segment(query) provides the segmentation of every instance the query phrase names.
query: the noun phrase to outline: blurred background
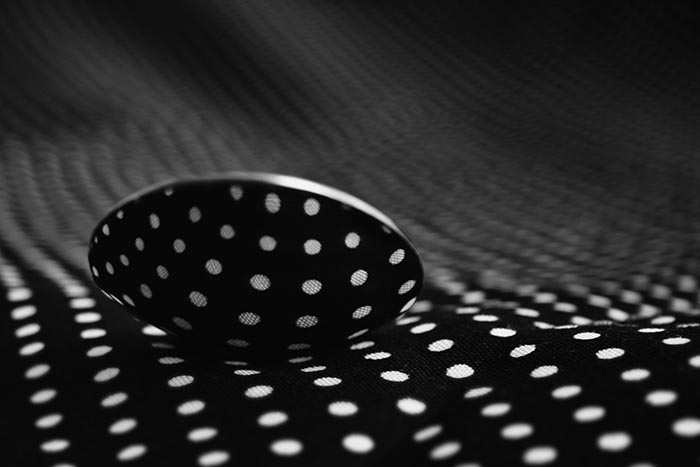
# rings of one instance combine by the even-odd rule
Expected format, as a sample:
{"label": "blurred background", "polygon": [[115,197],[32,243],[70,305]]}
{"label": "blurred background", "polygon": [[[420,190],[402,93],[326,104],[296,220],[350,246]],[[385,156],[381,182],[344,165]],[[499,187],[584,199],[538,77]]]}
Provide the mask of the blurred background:
{"label": "blurred background", "polygon": [[457,292],[465,282],[500,288],[531,284],[578,289],[601,288],[610,293],[624,287],[646,288],[651,282],[693,291],[700,243],[698,169],[700,88],[695,8],[678,3],[573,1],[550,2],[456,1],[433,2],[301,1],[51,1],[3,1],[0,28],[0,233],[2,254],[51,276],[64,270],[86,273],[86,244],[92,227],[114,202],[138,189],[167,178],[241,170],[269,171],[306,177],[353,193],[388,213],[411,236],[424,256],[429,280]]}
{"label": "blurred background", "polygon": [[[255,465],[428,465],[431,461],[461,465],[689,465],[697,461],[700,426],[699,376],[700,182],[700,53],[697,2],[605,1],[367,0],[0,0],[0,342],[5,410],[0,420],[3,465],[70,467],[133,463],[174,466]],[[265,367],[192,355],[157,328],[133,320],[99,293],[87,271],[87,243],[94,225],[123,197],[165,179],[225,173],[234,170],[266,171],[305,177],[355,194],[388,214],[415,242],[425,262],[426,282],[420,299],[407,314],[358,340],[341,343],[336,354],[304,354]]]}

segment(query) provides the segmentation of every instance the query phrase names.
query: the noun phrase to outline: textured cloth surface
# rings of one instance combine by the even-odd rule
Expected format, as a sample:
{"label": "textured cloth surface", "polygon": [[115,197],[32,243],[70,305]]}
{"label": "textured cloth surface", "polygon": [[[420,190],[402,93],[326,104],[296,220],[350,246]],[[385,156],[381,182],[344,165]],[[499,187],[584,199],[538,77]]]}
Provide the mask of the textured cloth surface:
{"label": "textured cloth surface", "polygon": [[[4,2],[0,22],[0,346],[3,364],[2,466],[164,465],[169,466],[264,465],[693,465],[700,455],[700,345],[698,281],[700,277],[700,104],[696,11],[658,2],[490,2],[204,1],[109,1],[97,2]],[[90,279],[86,261],[89,232],[115,202],[134,191],[172,177],[222,173],[229,170],[269,171],[306,177],[354,193],[390,215],[418,246],[427,269],[424,292],[411,310],[395,322],[350,341],[332,353],[301,350],[291,359],[261,365],[237,360],[223,361],[188,352],[157,329],[140,323],[103,297]]]}

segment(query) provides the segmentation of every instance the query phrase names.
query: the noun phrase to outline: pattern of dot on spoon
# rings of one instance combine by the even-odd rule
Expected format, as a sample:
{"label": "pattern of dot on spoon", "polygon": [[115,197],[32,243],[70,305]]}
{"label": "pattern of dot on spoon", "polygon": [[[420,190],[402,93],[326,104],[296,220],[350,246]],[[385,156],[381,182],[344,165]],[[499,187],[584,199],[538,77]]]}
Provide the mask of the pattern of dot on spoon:
{"label": "pattern of dot on spoon", "polygon": [[405,312],[414,303],[424,278],[420,259],[413,245],[388,217],[358,199],[337,190],[297,178],[263,174],[236,174],[225,177],[171,182],[144,190],[118,204],[95,228],[89,254],[90,269],[99,288],[140,319],[192,342],[212,347],[262,355],[290,349],[307,349],[316,345],[353,339]]}

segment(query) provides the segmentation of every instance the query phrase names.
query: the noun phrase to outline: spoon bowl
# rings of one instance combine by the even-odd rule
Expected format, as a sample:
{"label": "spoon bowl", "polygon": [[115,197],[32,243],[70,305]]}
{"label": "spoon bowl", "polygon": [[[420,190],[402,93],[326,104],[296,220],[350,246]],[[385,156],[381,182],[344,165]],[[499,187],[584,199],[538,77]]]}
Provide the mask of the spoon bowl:
{"label": "spoon bowl", "polygon": [[299,350],[354,338],[404,313],[415,302],[423,281],[422,265],[416,249],[390,218],[368,204],[344,192],[300,178],[273,174],[234,172],[225,176],[171,181],[145,189],[123,200],[99,222],[92,234],[88,258],[94,281],[109,298],[118,303],[139,319],[196,345],[257,355]]}

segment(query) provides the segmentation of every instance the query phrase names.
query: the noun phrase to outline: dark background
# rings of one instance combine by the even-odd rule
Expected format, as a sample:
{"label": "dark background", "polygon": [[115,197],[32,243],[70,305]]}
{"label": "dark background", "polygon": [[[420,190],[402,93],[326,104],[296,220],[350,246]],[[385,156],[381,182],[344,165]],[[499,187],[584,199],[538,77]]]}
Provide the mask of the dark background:
{"label": "dark background", "polygon": [[[336,397],[356,397],[374,409],[359,412],[361,430],[376,430],[377,449],[361,460],[338,451],[342,428],[324,418],[326,399],[308,391],[308,377],[291,364],[262,371],[277,388],[277,408],[290,406],[290,436],[307,437],[302,456],[285,460],[311,465],[403,462],[407,465],[429,463],[428,447],[410,441],[412,432],[436,419],[453,438],[462,440],[461,460],[493,465],[520,461],[524,447],[502,449],[498,431],[460,405],[465,387],[443,382],[445,366],[471,359],[492,368],[483,383],[504,388],[504,398],[529,407],[528,417],[542,421],[538,442],[558,446],[557,462],[599,465],[698,460],[697,440],[677,445],[667,426],[681,415],[698,414],[698,374],[687,363],[693,352],[678,354],[636,329],[661,315],[692,326],[665,332],[697,336],[700,235],[700,58],[697,8],[672,2],[336,1],[86,1],[46,2],[30,0],[0,3],[0,259],[8,292],[16,270],[31,291],[46,348],[38,355],[51,363],[50,382],[22,377],[32,363],[18,352],[28,340],[17,335],[20,322],[9,317],[18,305],[9,295],[2,303],[1,347],[9,377],[6,415],[0,417],[6,465],[109,465],[124,446],[142,443],[149,447],[141,465],[196,465],[204,448],[185,440],[187,429],[174,409],[184,398],[165,385],[173,368],[159,364],[158,337],[141,333],[141,326],[101,298],[87,275],[87,241],[94,225],[121,197],[166,178],[241,170],[269,171],[305,177],[354,193],[389,214],[416,243],[425,261],[426,281],[422,318],[444,323],[453,339],[464,344],[454,362],[430,360],[421,353],[428,344],[399,326],[384,328],[374,340],[396,353],[394,366],[414,368],[410,391],[432,401],[424,419],[397,420],[393,403],[403,390],[386,389],[357,353],[348,351],[324,363],[348,382]],[[546,346],[550,356],[590,386],[591,403],[606,401],[612,423],[637,429],[632,448],[614,459],[596,457],[595,433],[569,428],[571,415],[551,408],[551,398],[516,368],[507,353],[518,343],[497,341],[454,310],[466,304],[489,308],[508,326]],[[186,367],[209,402],[206,424],[218,426],[218,449],[229,450],[233,463],[273,465],[267,433],[254,422],[263,409],[237,397],[250,383],[219,362],[193,357]],[[648,408],[641,390],[618,389],[620,370],[600,370],[570,343],[570,334],[551,334],[512,312],[516,306],[535,308],[545,324],[582,326],[607,319],[609,346],[629,345],[627,357],[653,368],[653,387],[675,387],[681,396],[672,413]],[[70,299],[87,294],[97,299],[112,361],[122,371],[111,389],[90,379],[102,366],[89,356]],[[33,425],[48,409],[28,401],[44,385],[60,388],[54,407],[65,419],[54,435]],[[101,398],[120,389],[130,394],[128,409],[101,410]],[[139,427],[122,438],[108,434],[113,420],[138,415]],[[558,301],[578,305],[575,315],[560,313],[535,291],[554,293]],[[69,449],[49,455],[38,447],[52,437],[71,439]]]}

